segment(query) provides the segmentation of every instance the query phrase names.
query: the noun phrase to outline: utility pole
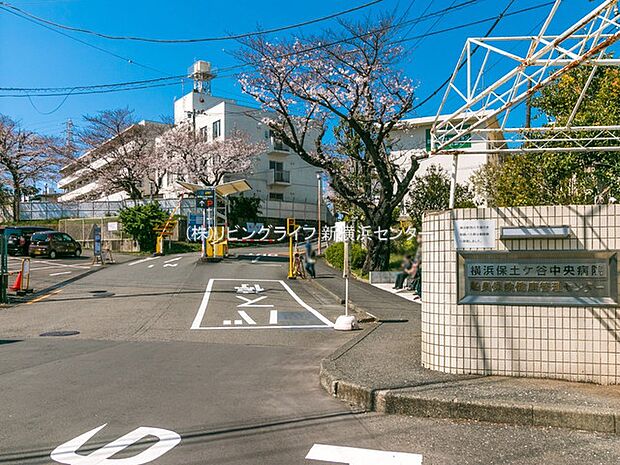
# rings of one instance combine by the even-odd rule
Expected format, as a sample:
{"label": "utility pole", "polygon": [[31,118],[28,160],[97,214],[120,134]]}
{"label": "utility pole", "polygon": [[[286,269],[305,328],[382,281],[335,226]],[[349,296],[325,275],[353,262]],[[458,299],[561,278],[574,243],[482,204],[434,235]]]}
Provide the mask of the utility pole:
{"label": "utility pole", "polygon": [[67,153],[70,158],[73,158],[74,152],[73,134],[73,130],[74,126],[71,118],[69,118],[66,122],[66,147]]}
{"label": "utility pole", "polygon": [[321,172],[316,172],[317,180],[317,223],[318,237],[317,254],[321,256],[321,200],[322,194]]}

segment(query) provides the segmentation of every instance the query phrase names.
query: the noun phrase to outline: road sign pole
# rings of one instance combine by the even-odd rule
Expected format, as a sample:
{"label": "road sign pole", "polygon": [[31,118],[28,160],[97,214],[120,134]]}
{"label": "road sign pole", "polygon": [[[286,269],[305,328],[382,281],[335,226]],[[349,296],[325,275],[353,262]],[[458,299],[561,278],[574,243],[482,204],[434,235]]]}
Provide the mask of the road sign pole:
{"label": "road sign pole", "polygon": [[206,233],[207,229],[206,218],[206,210],[204,207],[202,210],[202,225],[201,246],[201,258],[205,258],[206,256]]}
{"label": "road sign pole", "polygon": [[334,329],[339,330],[348,331],[353,330],[358,328],[357,318],[353,315],[349,315],[349,290],[350,268],[350,255],[349,250],[350,246],[350,242],[347,238],[344,243],[343,264],[343,277],[345,280],[345,314],[338,317],[334,325]]}

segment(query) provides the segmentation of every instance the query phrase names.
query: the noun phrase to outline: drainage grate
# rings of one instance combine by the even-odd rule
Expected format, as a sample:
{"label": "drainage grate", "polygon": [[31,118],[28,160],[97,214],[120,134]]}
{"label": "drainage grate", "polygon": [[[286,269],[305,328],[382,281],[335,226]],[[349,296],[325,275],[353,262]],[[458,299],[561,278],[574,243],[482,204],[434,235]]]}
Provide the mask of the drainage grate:
{"label": "drainage grate", "polygon": [[67,330],[63,331],[53,331],[45,332],[40,334],[41,337],[58,337],[71,336],[80,334],[80,332],[75,330]]}

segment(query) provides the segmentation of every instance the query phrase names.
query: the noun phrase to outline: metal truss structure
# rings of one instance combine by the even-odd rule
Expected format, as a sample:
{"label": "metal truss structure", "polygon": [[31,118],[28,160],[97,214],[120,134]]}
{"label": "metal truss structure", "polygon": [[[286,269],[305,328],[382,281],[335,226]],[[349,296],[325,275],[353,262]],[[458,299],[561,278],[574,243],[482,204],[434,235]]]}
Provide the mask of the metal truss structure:
{"label": "metal truss structure", "polygon": [[[573,122],[599,67],[604,66],[620,66],[620,60],[608,54],[608,48],[620,39],[620,14],[617,0],[606,0],[584,17],[555,36],[547,33],[563,0],[556,0],[539,33],[533,36],[469,38],[466,43],[444,96],[431,131],[431,154],[455,154],[455,172],[457,155],[469,153],[503,153],[620,151],[620,126],[574,126]],[[538,92],[578,66],[587,66],[590,71],[584,86],[568,119],[561,124],[550,122],[540,127],[531,127],[526,123],[514,125],[515,120],[524,121],[523,113],[517,111],[517,107],[523,106]],[[459,108],[448,116],[441,116],[445,109],[456,98]],[[503,65],[500,78],[492,79],[490,70],[499,64]],[[489,142],[482,145],[473,142],[482,139]]]}

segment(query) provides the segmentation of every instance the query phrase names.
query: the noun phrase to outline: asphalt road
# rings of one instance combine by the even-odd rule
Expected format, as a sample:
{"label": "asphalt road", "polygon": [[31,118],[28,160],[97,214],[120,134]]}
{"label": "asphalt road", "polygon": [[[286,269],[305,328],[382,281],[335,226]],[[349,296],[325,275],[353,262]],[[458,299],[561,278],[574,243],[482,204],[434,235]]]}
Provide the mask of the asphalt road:
{"label": "asphalt road", "polygon": [[[270,254],[214,264],[199,264],[192,255],[152,258],[111,266],[44,295],[38,301],[0,310],[0,401],[0,464],[20,464],[131,465],[143,463],[185,465],[354,463],[358,465],[418,464],[421,457],[410,455],[391,460],[394,452],[423,455],[423,464],[541,464],[617,463],[620,459],[620,441],[618,437],[555,429],[509,427],[500,425],[387,416],[358,412],[330,397],[317,385],[319,360],[346,342],[352,334],[335,332],[330,326],[342,309],[305,282],[285,281],[285,264],[268,258]],[[371,452],[327,448],[316,444],[384,451],[387,455],[374,458]],[[79,331],[68,338],[39,336],[50,331]],[[311,450],[314,457],[322,456],[324,461],[304,459]],[[345,457],[357,454],[356,462]]]}

